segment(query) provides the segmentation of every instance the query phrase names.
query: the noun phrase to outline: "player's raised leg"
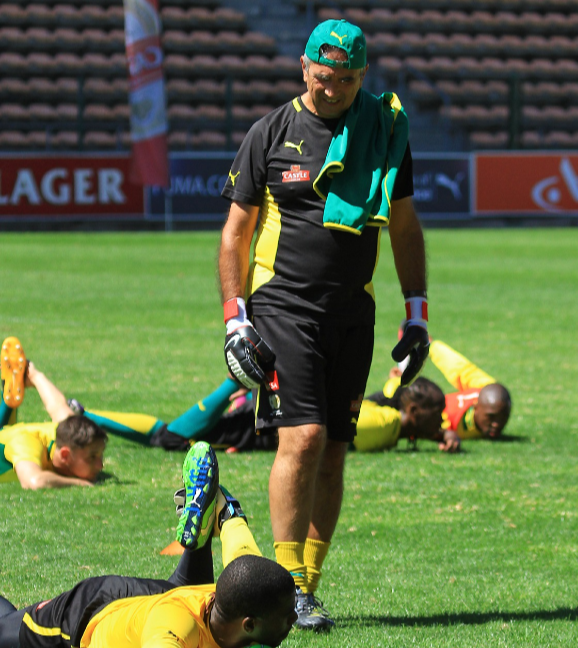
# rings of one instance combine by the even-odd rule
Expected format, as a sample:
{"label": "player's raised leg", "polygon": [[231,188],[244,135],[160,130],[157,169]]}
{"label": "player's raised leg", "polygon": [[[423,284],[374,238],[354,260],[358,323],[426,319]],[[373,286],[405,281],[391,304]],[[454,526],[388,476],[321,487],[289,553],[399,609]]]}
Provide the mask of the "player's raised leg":
{"label": "player's raised leg", "polygon": [[217,458],[211,446],[205,442],[198,442],[193,445],[185,457],[182,471],[186,497],[184,507],[177,526],[177,539],[183,547],[191,549],[200,548],[212,537],[215,518],[215,508],[217,496],[219,492],[219,471]]}
{"label": "player's raised leg", "polygon": [[7,407],[13,409],[17,408],[22,404],[25,392],[25,380],[27,365],[27,359],[21,343],[16,337],[7,337],[2,344],[0,363],[0,372],[3,383],[3,400]]}

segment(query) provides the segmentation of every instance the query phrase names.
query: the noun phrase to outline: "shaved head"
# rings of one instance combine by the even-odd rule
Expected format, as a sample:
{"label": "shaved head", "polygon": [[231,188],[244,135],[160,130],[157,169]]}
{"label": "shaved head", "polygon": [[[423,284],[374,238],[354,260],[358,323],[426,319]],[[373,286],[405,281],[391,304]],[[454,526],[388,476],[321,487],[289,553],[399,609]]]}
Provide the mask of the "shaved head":
{"label": "shaved head", "polygon": [[501,384],[497,383],[493,383],[482,388],[479,394],[479,398],[474,410],[474,420],[477,428],[488,438],[498,438],[501,434],[509,419],[511,408],[511,398],[508,390]]}
{"label": "shaved head", "polygon": [[482,388],[480,392],[478,402],[484,405],[493,405],[511,408],[511,398],[508,390],[500,383],[493,383]]}

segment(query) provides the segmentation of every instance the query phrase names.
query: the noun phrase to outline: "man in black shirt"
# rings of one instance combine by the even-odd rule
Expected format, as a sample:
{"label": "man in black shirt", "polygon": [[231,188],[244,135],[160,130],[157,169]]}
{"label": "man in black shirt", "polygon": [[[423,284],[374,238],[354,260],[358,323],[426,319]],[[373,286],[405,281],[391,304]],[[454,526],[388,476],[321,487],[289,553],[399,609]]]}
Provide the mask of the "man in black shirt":
{"label": "man in black shirt", "polygon": [[[375,312],[372,278],[377,263],[382,227],[388,226],[397,275],[406,300],[407,329],[392,355],[399,361],[409,355],[411,360],[401,382],[407,385],[420,371],[428,349],[425,252],[422,230],[412,204],[412,164],[406,116],[396,95],[388,92],[377,98],[361,88],[367,69],[365,37],[359,28],[347,22],[330,20],[319,24],[310,36],[301,61],[306,92],[258,121],[247,135],[232,166],[222,195],[233,202],[222,234],[219,269],[227,332],[225,355],[230,372],[248,388],[259,388],[256,405],[259,432],[277,429],[279,444],[269,483],[270,509],[277,561],[293,574],[297,589],[298,628],[329,629],[335,624],[314,595],[341,507],[346,450],[353,439],[372,358]],[[250,264],[250,250],[257,221],[259,225]]]}

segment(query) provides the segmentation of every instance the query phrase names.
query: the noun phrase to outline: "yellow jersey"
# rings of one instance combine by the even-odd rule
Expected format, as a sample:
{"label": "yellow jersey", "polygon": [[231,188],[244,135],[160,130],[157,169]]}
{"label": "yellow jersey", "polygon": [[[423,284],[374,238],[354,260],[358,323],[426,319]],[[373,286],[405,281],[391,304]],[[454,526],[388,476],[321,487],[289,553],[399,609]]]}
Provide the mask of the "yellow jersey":
{"label": "yellow jersey", "polygon": [[212,636],[208,624],[210,608],[214,598],[215,584],[199,586],[175,588],[161,594],[120,599],[109,604],[90,620],[81,638],[80,648],[170,648],[220,648]]}
{"label": "yellow jersey", "polygon": [[17,476],[14,470],[14,466],[21,461],[30,461],[38,465],[44,470],[53,470],[52,459],[54,452],[57,423],[21,423],[5,427],[0,430],[0,483],[12,481],[17,481]]}

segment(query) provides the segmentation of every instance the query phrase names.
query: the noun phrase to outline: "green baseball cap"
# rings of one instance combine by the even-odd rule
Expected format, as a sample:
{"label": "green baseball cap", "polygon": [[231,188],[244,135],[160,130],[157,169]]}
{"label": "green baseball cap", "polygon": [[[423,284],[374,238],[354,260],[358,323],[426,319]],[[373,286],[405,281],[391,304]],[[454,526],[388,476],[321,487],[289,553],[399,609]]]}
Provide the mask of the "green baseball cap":
{"label": "green baseball cap", "polygon": [[[328,20],[321,23],[314,29],[309,38],[305,50],[306,56],[314,62],[324,65],[349,69],[360,69],[366,67],[366,39],[360,28],[344,20]],[[343,49],[348,55],[348,61],[337,61],[326,58],[320,52],[322,45],[331,45]]]}

